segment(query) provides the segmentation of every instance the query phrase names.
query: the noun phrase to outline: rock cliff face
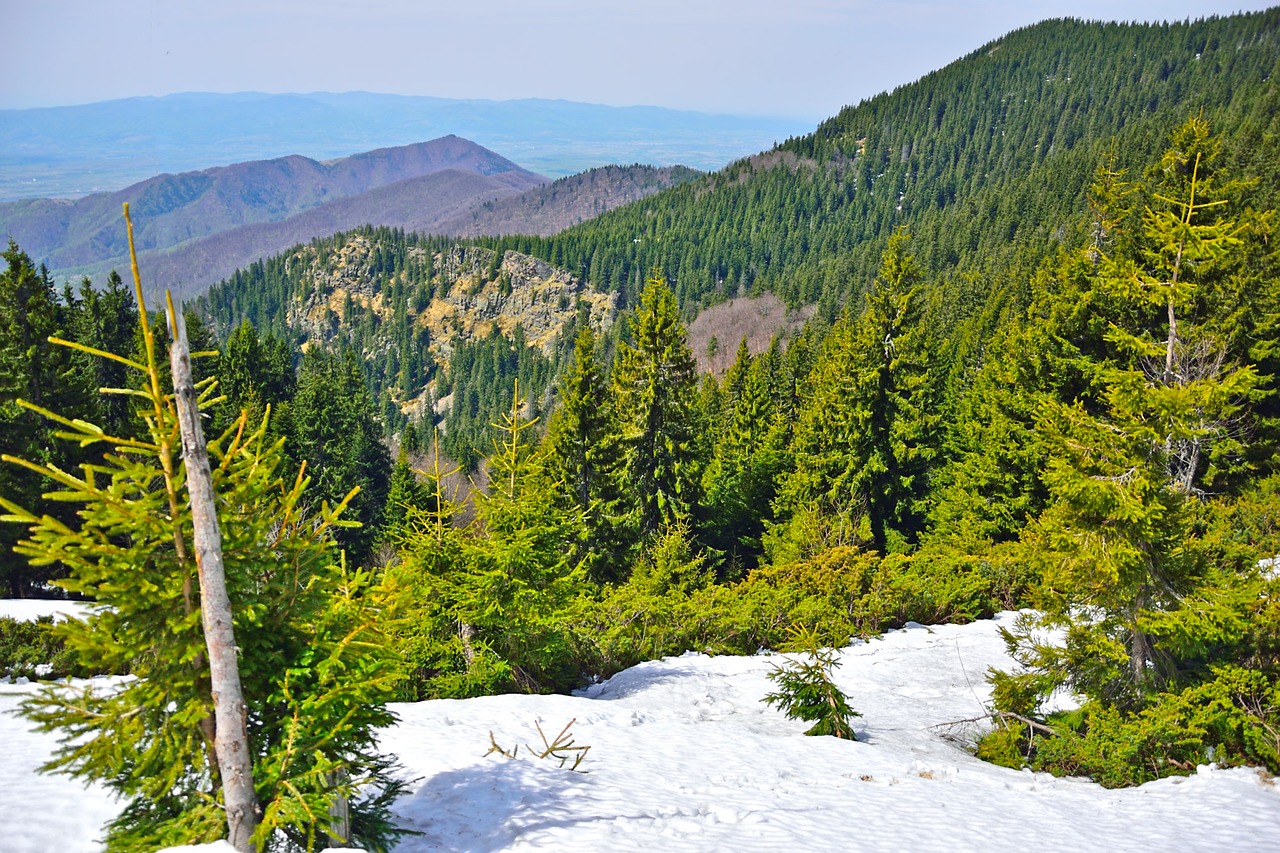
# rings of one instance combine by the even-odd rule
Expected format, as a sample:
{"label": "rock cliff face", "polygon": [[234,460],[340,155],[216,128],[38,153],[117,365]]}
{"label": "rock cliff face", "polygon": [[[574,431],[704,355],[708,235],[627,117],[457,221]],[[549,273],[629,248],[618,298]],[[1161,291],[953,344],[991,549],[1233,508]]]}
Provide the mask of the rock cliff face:
{"label": "rock cliff face", "polygon": [[[391,336],[399,315],[417,332],[425,331],[428,350],[437,367],[446,368],[458,342],[482,339],[496,330],[511,337],[519,325],[527,344],[550,356],[565,326],[584,310],[597,332],[609,328],[616,314],[616,294],[603,294],[572,274],[539,259],[510,250],[499,258],[492,249],[457,245],[428,257],[425,249],[409,249],[410,265],[435,271],[428,289],[410,285],[406,279],[390,280],[378,271],[378,247],[372,239],[355,233],[339,247],[323,254],[314,245],[298,249],[288,260],[289,275],[309,282],[308,297],[289,306],[288,322],[311,342],[328,342],[340,337],[354,343],[353,325],[372,316],[378,329],[372,337],[361,335],[366,358],[392,346]],[[415,301],[414,294],[429,293],[429,299]]]}
{"label": "rock cliff face", "polygon": [[457,337],[472,339],[487,336],[496,327],[509,337],[518,325],[522,327],[528,343],[550,356],[556,340],[565,325],[577,315],[580,305],[585,306],[594,327],[601,331],[612,322],[616,306],[616,294],[604,294],[586,285],[574,276],[539,259],[508,250],[498,263],[496,276],[488,279],[487,272],[493,267],[494,251],[474,247],[455,247],[446,255],[437,255],[437,267],[452,284],[446,293],[434,298],[423,314],[425,323],[431,330],[452,328],[456,335],[433,334],[444,352]]}

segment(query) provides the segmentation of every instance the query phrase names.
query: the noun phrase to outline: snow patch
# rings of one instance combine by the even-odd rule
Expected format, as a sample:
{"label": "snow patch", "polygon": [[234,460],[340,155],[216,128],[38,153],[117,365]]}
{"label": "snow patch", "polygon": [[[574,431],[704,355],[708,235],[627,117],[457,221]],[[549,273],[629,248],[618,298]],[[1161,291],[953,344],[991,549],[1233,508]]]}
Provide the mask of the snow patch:
{"label": "snow patch", "polygon": [[[555,849],[564,851],[849,850],[1089,851],[1094,850],[1264,851],[1280,836],[1280,788],[1257,770],[1206,765],[1187,777],[1166,779],[1129,790],[1107,790],[1089,781],[996,767],[974,759],[949,733],[954,723],[983,716],[990,700],[987,667],[1012,667],[997,628],[1013,625],[1014,613],[967,625],[911,626],[840,650],[834,677],[857,711],[858,742],[803,736],[807,724],[789,719],[761,700],[776,687],[767,675],[782,656],[716,657],[693,654],[642,664],[570,696],[502,696],[394,705],[401,722],[380,733],[381,749],[400,758],[411,792],[394,807],[400,824],[423,834],[403,838],[396,851]],[[11,714],[18,697],[0,695],[0,741],[7,745],[0,771],[0,849],[18,851],[97,851],[102,824],[120,808],[102,789],[34,772],[56,747],[56,737],[37,733]],[[572,720],[574,743],[592,746],[578,773],[525,756],[524,744],[540,744],[536,724],[552,734]],[[522,745],[518,761],[486,754],[490,734],[503,746]],[[227,848],[205,846],[188,849],[220,853]]]}
{"label": "snow patch", "polygon": [[61,600],[27,599],[0,599],[0,618],[9,618],[19,621],[35,621],[39,618],[48,616],[57,621],[69,618],[79,618],[92,611],[93,605],[85,602]]}

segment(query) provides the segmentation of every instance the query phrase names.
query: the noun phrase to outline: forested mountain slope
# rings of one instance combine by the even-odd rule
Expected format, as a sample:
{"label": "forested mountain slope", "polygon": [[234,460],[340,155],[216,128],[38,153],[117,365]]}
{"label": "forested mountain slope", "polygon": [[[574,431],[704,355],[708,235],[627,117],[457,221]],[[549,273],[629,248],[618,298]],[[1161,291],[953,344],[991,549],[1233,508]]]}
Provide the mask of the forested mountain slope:
{"label": "forested mountain slope", "polygon": [[[1262,178],[1248,192],[1260,208],[1275,194],[1278,96],[1273,72],[1280,63],[1280,9],[1264,13],[1169,25],[1105,24],[1058,20],[1019,30],[914,83],[863,102],[822,124],[816,133],[597,217],[551,237],[476,238],[494,260],[468,287],[497,283],[504,254],[541,257],[593,290],[618,293],[618,308],[633,306],[645,278],[655,269],[667,276],[689,319],[702,307],[745,292],[775,291],[793,306],[818,302],[828,322],[845,300],[867,288],[891,230],[905,229],[951,324],[987,307],[986,327],[966,332],[971,337],[987,334],[1001,299],[1023,300],[1032,266],[1086,222],[1085,189],[1110,151],[1118,168],[1141,169],[1189,114],[1204,114],[1225,146],[1224,158],[1233,170]],[[213,290],[205,307],[224,334],[243,319],[300,341],[304,332],[285,323],[311,295],[312,279],[282,258],[243,270]],[[451,251],[449,242],[383,231],[370,235],[383,265],[370,268],[368,286],[384,294],[383,314],[416,322],[421,294],[447,292],[453,282],[406,260],[406,247],[434,256]],[[362,353],[387,417],[394,415],[389,402],[415,396],[432,381],[430,360],[412,359],[407,334],[379,324],[338,322]],[[573,181],[598,185],[612,173],[603,170],[538,189],[521,199],[495,203],[476,213],[475,223],[517,223],[501,211],[508,204],[545,206]],[[717,345],[732,354],[736,341],[717,334]],[[402,343],[373,345],[373,338],[390,334]],[[334,255],[321,243],[319,260]]]}
{"label": "forested mountain slope", "polygon": [[846,109],[811,134],[545,240],[516,240],[488,244],[521,249],[583,272],[595,285],[622,291],[624,304],[632,304],[649,269],[665,271],[683,303],[710,303],[752,287],[775,290],[792,303],[842,300],[848,292],[865,289],[891,230],[902,226],[916,238],[921,259],[932,271],[990,269],[1011,263],[1021,245],[1037,253],[1064,236],[1063,226],[1084,209],[1084,193],[1096,165],[1113,149],[1120,167],[1139,167],[1189,115],[1203,115],[1225,141],[1228,161],[1264,179],[1260,191],[1274,193],[1280,97],[1280,8],[1261,13],[1160,25],[1050,21],[1010,33],[935,73]]}
{"label": "forested mountain slope", "polygon": [[[450,239],[368,227],[318,240],[237,272],[201,305],[225,346],[205,363],[222,396],[208,401],[213,434],[238,435],[243,411],[289,451],[285,476],[324,510],[350,497],[355,526],[334,535],[372,585],[364,599],[394,655],[395,690],[409,699],[570,690],[636,663],[694,650],[744,653],[787,646],[810,660],[777,676],[776,700],[818,733],[849,734],[853,709],[827,676],[834,664],[821,648],[909,623],[965,622],[1005,609],[1025,612],[1003,636],[1016,667],[987,674],[992,688],[980,758],[1123,786],[1192,771],[1205,761],[1280,769],[1280,316],[1275,71],[1277,12],[1190,24],[1132,28],[1056,22],[1018,32],[926,79],[841,114],[816,134],[549,238]],[[136,354],[123,288],[62,293],[14,246],[0,288],[0,439],[8,457],[51,461],[8,469],[6,510],[57,545],[76,507],[40,483],[82,468],[103,420],[127,438],[141,421],[89,397],[129,360],[101,359],[85,348],[54,356],[53,337]],[[723,308],[810,319],[788,339],[741,341],[724,376],[700,374],[685,323],[704,302],[773,287]],[[0,562],[15,590],[33,589],[82,555],[24,549],[47,557],[36,567]],[[264,530],[244,547],[275,577],[279,542]],[[159,436],[103,460],[112,466],[167,444]],[[736,312],[713,333],[726,348],[744,327]],[[52,427],[17,398],[68,413]],[[84,438],[44,457],[62,426]],[[181,602],[176,569],[152,587]],[[100,601],[123,601],[115,576],[105,576]],[[118,763],[101,762],[84,775],[118,780]],[[208,324],[193,322],[192,341],[212,349]],[[117,551],[115,526],[91,545]],[[119,634],[104,630],[92,642],[114,650]],[[147,384],[162,411],[156,369]]]}
{"label": "forested mountain slope", "polygon": [[540,399],[554,375],[553,365],[565,357],[576,329],[587,323],[601,331],[612,324],[617,296],[600,292],[569,271],[524,254],[458,244],[453,238],[421,236],[398,229],[366,227],[293,247],[288,252],[248,266],[201,297],[197,304],[223,338],[245,320],[262,332],[299,346],[356,352],[388,435],[410,422],[434,423],[437,414],[449,416],[449,452],[473,464],[487,445],[488,428],[496,412],[511,404],[513,380],[519,377],[524,395]]}

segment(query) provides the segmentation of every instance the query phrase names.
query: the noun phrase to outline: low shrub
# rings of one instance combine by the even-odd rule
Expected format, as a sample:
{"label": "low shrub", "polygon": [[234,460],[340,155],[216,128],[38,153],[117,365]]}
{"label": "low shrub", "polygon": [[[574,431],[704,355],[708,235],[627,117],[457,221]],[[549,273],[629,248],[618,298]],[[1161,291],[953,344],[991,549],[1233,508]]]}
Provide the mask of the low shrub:
{"label": "low shrub", "polygon": [[1129,711],[1092,700],[1075,710],[1047,715],[1043,728],[1035,728],[1007,717],[978,744],[978,757],[1006,766],[1031,768],[1063,776],[1086,776],[1107,787],[1131,786],[1167,776],[1190,773],[1197,765],[1212,762],[1222,766],[1261,766],[1280,773],[1280,686],[1260,671],[1228,666],[1215,670],[1213,678],[1178,692],[1160,694],[1141,710]]}
{"label": "low shrub", "polygon": [[86,677],[96,674],[84,666],[55,631],[52,617],[44,616],[32,621],[22,621],[0,616],[0,677],[18,678],[16,677],[59,679],[69,677]]}

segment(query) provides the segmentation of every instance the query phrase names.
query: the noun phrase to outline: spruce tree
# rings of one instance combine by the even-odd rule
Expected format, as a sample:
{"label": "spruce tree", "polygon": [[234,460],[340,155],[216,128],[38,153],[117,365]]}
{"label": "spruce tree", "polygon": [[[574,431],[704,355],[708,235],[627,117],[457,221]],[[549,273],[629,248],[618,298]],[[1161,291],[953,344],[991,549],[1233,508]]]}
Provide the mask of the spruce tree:
{"label": "spruce tree", "polygon": [[415,519],[425,513],[431,505],[432,497],[429,487],[419,480],[416,473],[409,463],[406,449],[402,447],[391,474],[386,503],[380,527],[380,535],[384,542],[396,544],[408,536]]}
{"label": "spruce tree", "polygon": [[437,504],[421,516],[405,541],[400,560],[386,569],[380,594],[386,616],[393,623],[397,645],[409,671],[408,693],[414,698],[462,698],[506,692],[542,692],[569,687],[577,678],[565,617],[583,586],[585,574],[576,559],[575,538],[582,522],[558,500],[546,475],[544,453],[533,446],[531,432],[536,422],[523,415],[524,400],[516,392],[488,462],[489,490],[473,493],[474,518],[465,526],[452,523],[456,508],[444,496],[442,471],[433,472]]}
{"label": "spruce tree", "polygon": [[[56,500],[77,510],[73,524],[35,513],[5,495],[3,520],[27,528],[16,550],[37,564],[61,560],[72,573],[58,584],[66,591],[93,599],[100,607],[58,628],[67,645],[96,670],[135,675],[106,689],[62,685],[43,690],[23,704],[23,712],[45,730],[59,732],[63,743],[45,769],[103,783],[124,801],[124,809],[107,829],[108,849],[135,850],[217,840],[226,833],[213,740],[210,687],[192,547],[192,526],[173,395],[164,390],[161,356],[137,285],[142,361],[76,345],[81,351],[124,365],[140,379],[140,389],[123,389],[135,400],[146,431],[138,438],[112,435],[93,423],[22,403],[57,424],[61,440],[101,452],[100,459],[77,470],[5,454],[5,462],[54,481]],[[347,500],[317,515],[306,511],[308,479],[280,480],[281,445],[265,439],[265,420],[254,426],[243,416],[209,445],[238,644],[258,802],[263,809],[253,843],[260,849],[311,849],[326,827],[330,805],[369,786],[370,798],[352,803],[354,842],[382,847],[396,838],[387,807],[403,787],[389,776],[389,763],[375,752],[374,732],[395,720],[386,708],[392,670],[362,593],[369,576],[346,569],[331,539]],[[202,404],[216,392],[212,383],[202,384]]]}
{"label": "spruce tree", "polygon": [[290,432],[287,447],[297,466],[305,462],[314,482],[312,497],[334,506],[353,489],[359,489],[351,503],[350,517],[360,525],[338,529],[337,539],[353,562],[360,564],[370,559],[385,505],[391,467],[389,452],[382,441],[382,431],[376,420],[372,400],[353,353],[346,351],[336,356],[314,347],[304,355],[296,393],[288,412]]}
{"label": "spruce tree", "polygon": [[277,419],[271,424],[275,435],[286,435],[288,430],[279,423],[281,406],[292,400],[297,391],[292,354],[285,342],[273,336],[261,337],[253,326],[246,321],[236,328],[222,348],[218,361],[219,390],[227,398],[217,409],[219,425],[235,419],[241,410],[248,410],[254,423],[258,420],[267,406],[271,406]]}
{"label": "spruce tree", "polygon": [[639,515],[640,533],[647,537],[664,524],[673,524],[690,518],[699,501],[700,465],[696,442],[698,421],[696,366],[679,313],[675,297],[663,276],[653,275],[642,292],[633,327],[635,344],[620,343],[612,378],[626,450],[626,475]]}
{"label": "spruce tree", "polygon": [[719,440],[704,476],[705,501],[703,539],[713,548],[726,553],[732,565],[752,569],[762,553],[762,536],[766,525],[772,521],[770,510],[776,496],[777,485],[787,466],[786,440],[789,426],[778,410],[771,388],[770,359],[763,355],[753,358],[743,346],[726,378],[726,385],[733,389]]}
{"label": "spruce tree", "polygon": [[1089,250],[1097,256],[1093,287],[1121,308],[1106,334],[1107,351],[1090,362],[1097,398],[1046,402],[1037,421],[1052,448],[1045,477],[1053,503],[1027,535],[1043,549],[1046,620],[1068,627],[1065,650],[1047,655],[1066,682],[1089,697],[1132,708],[1184,678],[1183,639],[1209,627],[1204,617],[1230,597],[1202,595],[1212,574],[1194,545],[1197,508],[1207,482],[1245,450],[1236,426],[1260,380],[1253,366],[1232,360],[1228,347],[1230,324],[1240,305],[1213,300],[1248,235],[1228,210],[1231,199],[1212,178],[1216,149],[1202,120],[1192,119],[1175,133],[1155,175],[1139,231],[1117,251]]}
{"label": "spruce tree", "polygon": [[939,444],[935,383],[930,373],[930,350],[935,345],[925,324],[919,293],[921,269],[906,251],[906,235],[898,233],[891,239],[883,257],[881,269],[859,318],[844,315],[832,330],[810,380],[810,392],[797,417],[793,446],[795,470],[788,478],[778,502],[783,514],[803,519],[812,512],[825,519],[839,540],[854,541],[863,535],[880,554],[910,546],[922,531],[928,474]]}
{"label": "spruce tree", "polygon": [[583,531],[579,554],[592,578],[600,582],[623,581],[630,562],[629,550],[636,537],[635,515],[626,504],[622,476],[623,455],[613,396],[599,363],[594,332],[588,323],[576,336],[572,359],[560,382],[559,405],[550,419],[546,438],[548,471],[555,480],[561,493],[583,520]]}
{"label": "spruce tree", "polygon": [[[71,339],[94,349],[115,353],[128,352],[137,333],[138,313],[131,290],[125,286],[119,274],[112,270],[102,291],[94,288],[88,278],[82,281],[69,324]],[[108,359],[73,350],[72,357],[78,370],[83,374],[91,391],[90,402],[91,420],[113,434],[132,434],[142,427],[135,419],[131,403],[127,397],[96,393],[98,389],[124,387],[129,373],[126,366]]]}
{"label": "spruce tree", "polygon": [[[72,419],[89,415],[85,378],[68,349],[51,344],[50,336],[66,336],[66,317],[57,300],[52,280],[43,267],[37,268],[12,240],[2,256],[8,267],[0,276],[0,452],[39,462],[72,467],[81,456],[77,446],[56,442],[50,422],[17,402],[22,399],[38,407],[51,407]],[[15,556],[12,550],[18,536],[15,527],[0,528],[0,580],[6,583],[9,596],[22,597],[34,593],[42,583],[63,573],[57,561],[34,566]],[[65,504],[42,503],[40,495],[52,485],[47,475],[38,470],[1,466],[0,471],[0,494],[69,522],[72,516]]]}

